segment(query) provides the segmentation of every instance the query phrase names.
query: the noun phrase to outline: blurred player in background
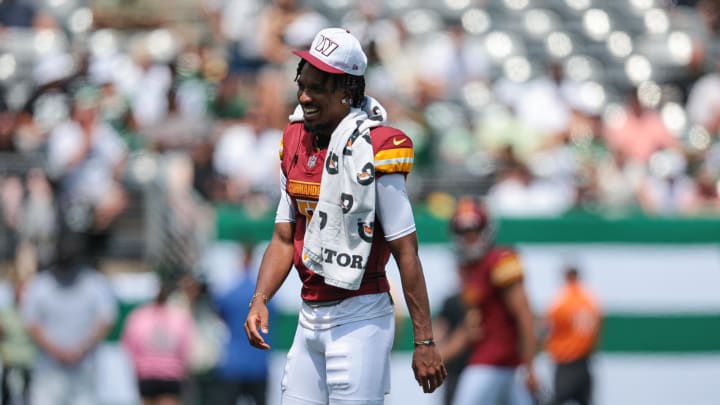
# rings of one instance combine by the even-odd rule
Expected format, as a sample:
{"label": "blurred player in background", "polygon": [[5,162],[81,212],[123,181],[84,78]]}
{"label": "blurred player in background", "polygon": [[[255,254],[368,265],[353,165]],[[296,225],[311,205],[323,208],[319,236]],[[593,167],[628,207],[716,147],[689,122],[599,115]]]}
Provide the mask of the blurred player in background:
{"label": "blurred player in background", "polygon": [[569,401],[575,401],[580,405],[587,405],[591,403],[592,393],[592,377],[590,367],[590,356],[595,349],[601,326],[601,309],[593,296],[585,287],[580,284],[578,270],[570,266],[565,273],[565,286],[558,294],[547,314],[547,319],[549,330],[546,346],[547,352],[556,364],[553,383],[554,389],[552,405],[562,405]]}
{"label": "blurred player in background", "polygon": [[349,403],[382,404],[390,388],[390,355],[395,330],[394,313],[385,266],[392,254],[399,268],[404,294],[412,321],[415,344],[412,366],[417,382],[427,394],[441,385],[447,373],[433,340],[427,291],[418,252],[418,243],[412,210],[405,186],[405,179],[413,164],[412,140],[400,130],[383,125],[387,112],[377,101],[364,95],[367,58],[358,40],[345,29],[329,28],[318,32],[309,51],[294,51],[301,58],[296,75],[298,105],[285,129],[281,154],[282,186],[273,235],[262,261],[245,328],[251,345],[263,349],[270,349],[263,336],[269,329],[266,303],[279,289],[294,264],[303,283],[299,321],[282,380],[282,404],[326,404]]}
{"label": "blurred player in background", "polygon": [[465,342],[466,338],[464,333],[460,334],[454,333],[460,328],[470,327],[470,331],[479,331],[477,327],[478,322],[472,321],[466,310],[463,301],[462,293],[458,291],[445,299],[438,314],[433,323],[434,333],[441,355],[445,362],[448,375],[444,384],[444,391],[443,404],[452,405],[459,377],[467,362],[471,353],[470,348]]}
{"label": "blurred player in background", "polygon": [[[491,220],[484,206],[474,198],[464,196],[458,203],[451,220],[451,230],[455,238],[461,281],[461,297],[466,311],[465,322],[447,340],[452,343],[443,346],[443,354],[449,357],[466,345],[470,347],[470,357],[460,376],[453,403],[457,405],[493,405],[498,404],[521,405],[533,403],[532,395],[537,391],[537,383],[533,367],[536,348],[532,313],[528,302],[523,283],[523,269],[518,255],[512,248],[495,245]],[[518,371],[522,374],[525,384],[517,377]],[[456,349],[448,350],[448,345]]]}

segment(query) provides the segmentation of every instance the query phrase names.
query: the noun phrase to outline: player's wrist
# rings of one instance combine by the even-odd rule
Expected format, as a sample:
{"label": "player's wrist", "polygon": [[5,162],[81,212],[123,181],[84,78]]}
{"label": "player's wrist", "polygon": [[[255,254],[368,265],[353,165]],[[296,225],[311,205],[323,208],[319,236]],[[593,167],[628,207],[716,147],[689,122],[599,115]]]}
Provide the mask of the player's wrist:
{"label": "player's wrist", "polygon": [[428,346],[435,346],[435,342],[433,338],[428,338],[430,339],[419,339],[414,341],[414,345],[417,349],[417,347]]}
{"label": "player's wrist", "polygon": [[263,305],[267,305],[269,298],[265,293],[259,292],[255,292],[251,298],[248,307],[252,307],[254,303],[259,301],[263,303]]}

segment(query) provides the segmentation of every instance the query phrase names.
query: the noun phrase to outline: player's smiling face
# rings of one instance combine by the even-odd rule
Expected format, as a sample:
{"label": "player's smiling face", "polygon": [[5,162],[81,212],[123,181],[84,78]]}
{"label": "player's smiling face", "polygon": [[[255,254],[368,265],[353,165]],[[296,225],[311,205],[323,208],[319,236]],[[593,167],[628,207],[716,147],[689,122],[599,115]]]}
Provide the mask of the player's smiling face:
{"label": "player's smiling face", "polygon": [[[349,97],[344,89],[334,86],[332,75],[328,74],[317,69],[306,62],[297,78],[297,99],[303,110],[305,130],[319,136],[329,136],[336,127],[349,111]],[[344,97],[348,100],[345,105],[341,101]]]}

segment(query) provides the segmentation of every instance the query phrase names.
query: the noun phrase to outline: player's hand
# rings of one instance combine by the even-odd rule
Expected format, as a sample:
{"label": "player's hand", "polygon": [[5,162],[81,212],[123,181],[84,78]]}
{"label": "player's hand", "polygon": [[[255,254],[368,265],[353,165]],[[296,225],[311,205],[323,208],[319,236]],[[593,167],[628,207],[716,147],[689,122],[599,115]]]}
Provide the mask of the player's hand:
{"label": "player's hand", "polygon": [[443,382],[447,376],[447,371],[440,355],[435,346],[420,345],[415,347],[413,354],[412,366],[416,381],[423,388],[423,392],[428,393],[434,392]]}
{"label": "player's hand", "polygon": [[269,330],[269,314],[265,303],[260,300],[254,300],[249,310],[244,326],[249,342],[253,346],[260,349],[269,350],[270,348],[261,334],[267,334]]}
{"label": "player's hand", "polygon": [[534,371],[530,368],[531,369],[526,370],[526,374],[525,379],[526,386],[529,392],[533,394],[537,393],[539,389],[539,383],[535,375]]}
{"label": "player's hand", "polygon": [[52,357],[57,361],[62,364],[67,365],[73,365],[77,363],[81,360],[82,356],[82,351],[78,350],[63,349],[55,347],[49,352]]}
{"label": "player's hand", "polygon": [[468,337],[471,342],[475,342],[480,340],[483,336],[482,323],[482,316],[480,310],[476,309],[469,309],[466,313],[463,321],[463,325],[468,333]]}

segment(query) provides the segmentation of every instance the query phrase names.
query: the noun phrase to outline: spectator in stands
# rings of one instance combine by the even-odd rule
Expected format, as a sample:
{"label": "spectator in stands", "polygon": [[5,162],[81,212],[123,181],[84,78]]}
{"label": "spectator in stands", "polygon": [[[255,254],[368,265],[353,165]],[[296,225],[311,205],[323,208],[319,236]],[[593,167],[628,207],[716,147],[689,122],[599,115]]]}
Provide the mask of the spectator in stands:
{"label": "spectator in stands", "polygon": [[574,186],[550,179],[543,179],[535,176],[525,164],[518,163],[507,168],[490,188],[487,195],[487,203],[490,209],[498,215],[518,217],[545,216],[560,215],[574,206],[576,201],[576,191]]}
{"label": "spectator in stands", "polygon": [[188,373],[184,393],[184,402],[197,405],[214,404],[213,395],[215,390],[216,382],[216,368],[221,357],[224,343],[227,338],[227,328],[216,312],[210,295],[207,281],[204,274],[187,272],[180,277],[179,291],[170,297],[171,304],[189,312],[193,320],[194,328],[190,341],[188,361]]}
{"label": "spectator in stands", "polygon": [[147,38],[142,38],[132,43],[130,51],[132,59],[125,68],[128,72],[119,81],[118,85],[119,89],[129,100],[134,119],[138,126],[142,130],[158,123],[165,118],[168,112],[168,103],[167,95],[173,85],[173,72],[168,64],[155,60],[150,51]]}
{"label": "spectator in stands", "polygon": [[686,108],[691,123],[699,125],[706,130],[710,135],[716,136],[720,134],[720,55],[714,63],[714,69],[706,73],[694,82],[688,93]]}
{"label": "spectator in stands", "polygon": [[255,74],[236,74],[230,73],[218,84],[217,93],[211,103],[211,110],[219,125],[231,124],[243,118],[247,111],[250,101],[248,98],[253,94],[252,84],[256,77]]}
{"label": "spectator in stands", "polygon": [[[258,20],[257,16],[264,6],[266,2],[262,0],[230,0],[214,1],[202,1],[204,11],[215,43],[219,44],[226,49],[228,67],[232,73],[244,73],[253,72],[267,63],[261,56],[258,41]],[[238,20],[244,23],[238,24]]]}
{"label": "spectator in stands", "polygon": [[[546,73],[530,81],[524,85],[525,88],[521,96],[517,98],[514,104],[514,109],[519,120],[525,125],[538,131],[542,139],[542,144],[546,144],[567,133],[571,123],[572,114],[565,92],[569,90],[571,85],[565,78],[562,65],[558,63],[549,63],[546,69]],[[537,108],[540,104],[544,108]]]}
{"label": "spectator in stands", "polygon": [[0,179],[0,212],[2,216],[0,219],[6,229],[10,230],[15,237],[20,230],[22,219],[22,209],[24,194],[24,189],[22,181],[19,176],[8,176]]}
{"label": "spectator in stands", "polygon": [[513,153],[513,159],[526,162],[541,148],[543,141],[542,135],[534,128],[528,126],[519,120],[510,106],[506,104],[496,103],[491,103],[478,114],[477,122],[474,128],[474,134],[478,147],[487,152],[502,169],[504,157],[510,149]]}
{"label": "spectator in stands", "polygon": [[77,91],[74,96],[73,117],[53,129],[48,140],[47,153],[50,174],[58,186],[60,207],[66,214],[67,225],[76,231],[92,232],[91,247],[100,250],[104,249],[111,227],[115,220],[124,210],[128,203],[127,193],[119,180],[126,161],[126,148],[123,141],[110,125],[102,121],[98,113],[99,92],[95,87],[87,86]]}
{"label": "spectator in stands", "polygon": [[105,276],[86,264],[87,246],[84,235],[67,232],[57,238],[56,260],[53,266],[39,273],[30,281],[22,306],[23,319],[34,342],[38,346],[39,352],[33,365],[32,381],[30,394],[31,404],[61,404],[96,405],[98,401],[96,390],[96,367],[98,346],[105,338],[116,321],[117,304],[109,284]]}
{"label": "spectator in stands", "polygon": [[273,64],[282,65],[292,57],[292,49],[285,41],[285,31],[292,22],[304,14],[311,11],[303,6],[300,0],[273,0],[263,8],[257,16],[257,30],[255,36],[258,48],[263,59]]}
{"label": "spectator in stands", "polygon": [[[248,311],[247,307],[237,303],[250,301],[255,289],[255,281],[257,270],[254,259],[254,243],[247,242],[243,243],[243,255],[240,272],[240,278],[226,291],[215,298],[216,307],[219,314],[229,329],[229,337],[224,346],[223,354],[217,368],[217,374],[219,382],[212,404],[221,405],[233,405],[243,398],[254,401],[256,405],[266,405],[267,383],[270,357],[268,351],[259,351],[249,345],[244,329],[244,324]],[[273,305],[269,305],[270,315],[274,317]]]}
{"label": "spectator in stands", "polygon": [[[269,127],[267,113],[259,108],[250,111],[245,122],[229,126],[220,136],[214,151],[213,162],[215,169],[223,178],[226,192],[225,196],[230,201],[248,204],[253,198],[259,197],[266,200],[275,196],[278,185],[276,173],[279,169],[278,149],[282,134],[280,130]],[[268,200],[263,202],[268,205]]]}
{"label": "spectator in stands", "polygon": [[259,124],[262,129],[273,129],[281,132],[287,120],[289,114],[292,110],[291,99],[287,90],[287,70],[283,70],[275,68],[266,68],[258,71],[257,82],[256,82],[254,107],[259,111],[254,111],[255,115],[254,119],[260,119]]}
{"label": "spectator in stands", "polygon": [[720,34],[720,5],[717,1],[711,0],[697,0],[696,3],[697,9],[703,19],[704,22],[709,31],[713,34],[716,35]]}
{"label": "spectator in stands", "polygon": [[686,158],[678,152],[664,151],[655,154],[649,168],[648,173],[638,191],[638,198],[643,211],[652,215],[675,215],[690,212],[695,197],[696,187],[694,179],[689,177]]}
{"label": "spectator in stands", "polygon": [[435,32],[419,44],[419,60],[430,60],[434,61],[418,71],[418,84],[427,93],[428,97],[434,100],[452,100],[462,91],[465,84],[471,80],[485,80],[489,77],[490,65],[490,60],[483,46],[473,37],[467,34],[460,21],[456,20],[449,23],[447,29]]}
{"label": "spectator in stands", "polygon": [[604,210],[611,212],[620,212],[639,208],[638,194],[647,172],[645,165],[639,162],[629,160],[620,152],[608,155],[603,159],[598,161],[594,170],[592,182],[596,200]]}
{"label": "spectator in stands", "polygon": [[[32,69],[33,90],[29,97],[25,100],[18,116],[17,129],[14,141],[16,149],[24,153],[44,151],[49,133],[56,127],[71,117],[73,90],[79,77],[75,62],[74,55],[61,51],[52,51],[39,55]],[[62,39],[62,34],[57,33],[57,29],[48,31]]]}
{"label": "spectator in stands", "polygon": [[164,117],[160,118],[153,124],[146,127],[143,132],[155,149],[160,151],[171,150],[185,150],[195,142],[209,135],[209,123],[204,116],[195,116],[192,114],[181,111],[179,107],[179,97],[175,89],[171,89],[166,95],[167,99],[167,111]]}
{"label": "spectator in stands", "polygon": [[5,94],[0,91],[0,152],[16,151],[16,147],[14,143],[15,131],[17,130],[18,120],[18,115],[16,111],[10,109],[5,99]]}
{"label": "spectator in stands", "polygon": [[312,9],[307,9],[300,13],[288,26],[284,28],[283,37],[283,42],[289,47],[293,49],[301,49],[309,47],[312,42],[315,33],[324,28],[328,27],[330,24],[329,20],[322,14]]}
{"label": "spectator in stands", "polygon": [[610,150],[614,153],[621,153],[629,159],[644,163],[648,162],[653,153],[661,150],[680,147],[678,141],[669,131],[665,125],[660,114],[655,110],[644,105],[635,87],[627,92],[624,113],[620,116],[612,118],[605,126],[603,135]]}
{"label": "spectator in stands", "polygon": [[2,363],[1,403],[5,405],[21,405],[28,404],[31,369],[36,350],[33,342],[24,325],[21,312],[21,306],[26,286],[30,275],[22,274],[17,269],[12,273],[13,302],[0,310],[0,359]]}
{"label": "spectator in stands", "polygon": [[168,265],[174,271],[185,271],[195,265],[202,252],[203,243],[207,240],[214,218],[207,204],[199,198],[193,188],[194,174],[193,162],[186,153],[178,151],[164,153],[159,160],[162,177],[160,189],[162,194],[157,201],[163,205],[164,209],[158,221],[166,232],[165,238],[147,241],[153,245],[153,251],[158,252],[159,260]]}
{"label": "spectator in stands", "polygon": [[37,13],[33,2],[22,0],[5,0],[0,3],[0,30],[7,27],[30,27],[32,26]]}
{"label": "spectator in stands", "polygon": [[34,253],[39,267],[46,267],[51,263],[54,247],[54,241],[58,231],[58,220],[55,207],[56,202],[51,185],[44,171],[38,167],[29,170],[26,176],[26,193],[23,201],[22,220],[19,232],[20,244],[27,244]]}
{"label": "spectator in stands", "polygon": [[219,177],[213,166],[212,158],[215,150],[215,144],[212,139],[205,137],[205,138],[194,141],[190,147],[190,155],[193,165],[193,190],[206,201],[220,201],[221,192]]}
{"label": "spectator in stands", "polygon": [[20,267],[24,273],[34,273],[37,269],[37,263],[34,246],[28,244],[25,237],[26,227],[24,223],[28,209],[25,205],[25,191],[23,182],[20,176],[10,175],[5,177],[0,176],[0,255],[7,257],[14,257],[14,265]]}
{"label": "spectator in stands", "polygon": [[138,390],[144,405],[180,405],[182,389],[188,375],[190,351],[194,332],[194,324],[191,314],[187,309],[168,304],[168,298],[175,283],[164,280],[154,300],[134,309],[127,318],[122,335],[121,342],[132,360],[137,378]]}
{"label": "spectator in stands", "polygon": [[690,199],[690,201],[681,214],[690,215],[713,215],[720,212],[720,194],[718,190],[718,174],[709,169],[707,166],[703,165],[694,172],[693,177],[695,184],[694,192]]}
{"label": "spectator in stands", "polygon": [[595,298],[586,287],[580,283],[578,270],[574,267],[568,267],[565,273],[566,285],[558,294],[551,305],[546,316],[549,332],[546,343],[547,352],[555,363],[552,405],[562,405],[569,401],[575,401],[580,405],[589,405],[592,401],[592,376],[590,366],[591,356],[595,350],[599,335],[601,324],[601,310]]}

